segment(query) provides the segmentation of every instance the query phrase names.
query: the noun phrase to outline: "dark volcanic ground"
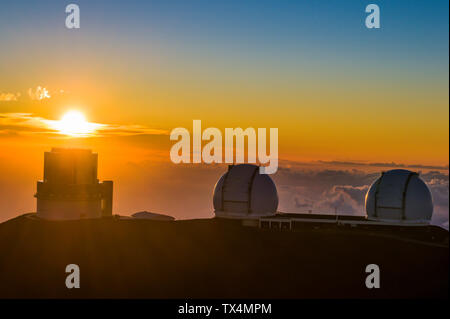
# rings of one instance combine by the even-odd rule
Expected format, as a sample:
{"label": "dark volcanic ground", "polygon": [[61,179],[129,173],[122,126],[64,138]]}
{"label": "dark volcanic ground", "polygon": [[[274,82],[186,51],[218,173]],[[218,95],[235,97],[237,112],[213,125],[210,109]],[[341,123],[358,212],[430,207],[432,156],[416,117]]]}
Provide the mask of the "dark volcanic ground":
{"label": "dark volcanic ground", "polygon": [[[425,227],[420,237],[436,237],[441,245],[428,244],[412,239],[408,231],[394,232],[347,229],[308,229],[292,232],[244,227],[237,223],[217,220],[197,220],[169,222],[145,220],[88,220],[68,222],[48,222],[22,216],[0,224],[0,298],[392,298],[448,298],[448,231],[433,226]],[[381,271],[381,288],[368,290],[365,285],[365,266],[372,263],[379,264]],[[72,263],[80,265],[81,288],[68,290],[65,285],[65,266]]]}

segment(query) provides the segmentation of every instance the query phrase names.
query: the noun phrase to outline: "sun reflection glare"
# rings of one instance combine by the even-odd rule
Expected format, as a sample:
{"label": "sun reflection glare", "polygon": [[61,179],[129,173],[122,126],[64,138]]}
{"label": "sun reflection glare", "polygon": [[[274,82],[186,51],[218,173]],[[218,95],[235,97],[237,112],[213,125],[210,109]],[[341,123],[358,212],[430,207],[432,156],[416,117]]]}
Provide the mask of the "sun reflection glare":
{"label": "sun reflection glare", "polygon": [[55,121],[52,126],[62,134],[75,137],[83,137],[91,135],[95,132],[97,128],[102,125],[94,123],[89,123],[81,112],[77,111],[68,111],[59,121]]}

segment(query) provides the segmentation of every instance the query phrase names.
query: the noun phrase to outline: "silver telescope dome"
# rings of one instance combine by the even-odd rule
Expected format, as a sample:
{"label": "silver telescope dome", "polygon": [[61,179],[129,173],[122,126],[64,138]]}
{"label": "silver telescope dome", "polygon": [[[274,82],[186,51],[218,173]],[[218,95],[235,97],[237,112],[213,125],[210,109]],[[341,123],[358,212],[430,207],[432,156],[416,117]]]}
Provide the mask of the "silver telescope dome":
{"label": "silver telescope dome", "polygon": [[431,193],[424,181],[420,178],[418,173],[412,172],[408,170],[398,169],[394,169],[383,173],[371,186],[366,194],[365,205],[368,219],[380,221],[393,222],[428,224],[431,219],[433,211],[433,205]]}
{"label": "silver telescope dome", "polygon": [[278,196],[276,186],[270,177],[266,174],[260,174],[258,166],[250,164],[241,164],[237,165],[230,165],[228,170],[217,182],[214,189],[213,202],[216,217],[229,218],[256,218],[275,215],[278,205]]}

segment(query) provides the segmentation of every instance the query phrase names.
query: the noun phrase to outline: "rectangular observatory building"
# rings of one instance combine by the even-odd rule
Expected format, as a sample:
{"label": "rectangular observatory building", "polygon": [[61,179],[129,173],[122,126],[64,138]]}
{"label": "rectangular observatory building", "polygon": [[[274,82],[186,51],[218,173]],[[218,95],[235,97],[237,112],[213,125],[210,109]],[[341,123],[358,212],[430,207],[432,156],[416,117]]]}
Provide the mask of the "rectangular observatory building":
{"label": "rectangular observatory building", "polygon": [[73,220],[87,218],[99,218],[112,216],[112,207],[113,185],[113,181],[105,181],[101,184],[97,178],[98,155],[90,150],[82,149],[53,148],[50,152],[44,152],[44,180],[37,182],[37,192],[35,196],[37,199],[37,216],[44,219],[53,220]]}

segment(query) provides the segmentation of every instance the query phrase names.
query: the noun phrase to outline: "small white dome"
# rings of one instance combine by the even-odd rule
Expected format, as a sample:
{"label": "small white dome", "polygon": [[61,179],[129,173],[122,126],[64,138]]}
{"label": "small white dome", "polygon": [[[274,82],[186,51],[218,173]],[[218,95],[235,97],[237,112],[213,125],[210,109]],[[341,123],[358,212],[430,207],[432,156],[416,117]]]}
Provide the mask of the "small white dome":
{"label": "small white dome", "polygon": [[145,211],[141,211],[133,214],[131,216],[136,219],[147,219],[151,220],[168,221],[174,221],[175,219],[174,217],[167,215],[155,213],[153,213]]}
{"label": "small white dome", "polygon": [[240,164],[238,165],[230,165],[228,171],[217,182],[214,189],[213,202],[216,216],[227,218],[256,218],[266,216],[271,216],[276,213],[278,205],[278,196],[275,184],[267,174],[260,174],[258,166],[250,164]]}
{"label": "small white dome", "polygon": [[421,223],[429,223],[431,219],[433,211],[433,206],[431,193],[427,186],[422,180],[417,173],[401,169],[396,169],[383,173],[371,186],[366,194],[365,203],[366,211],[369,219],[374,220],[390,222]]}

